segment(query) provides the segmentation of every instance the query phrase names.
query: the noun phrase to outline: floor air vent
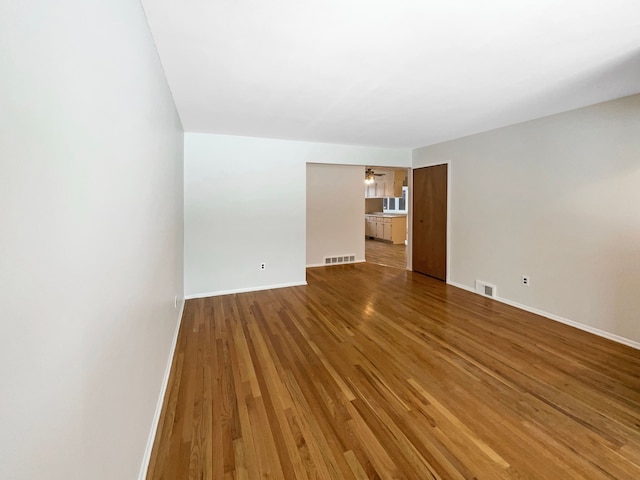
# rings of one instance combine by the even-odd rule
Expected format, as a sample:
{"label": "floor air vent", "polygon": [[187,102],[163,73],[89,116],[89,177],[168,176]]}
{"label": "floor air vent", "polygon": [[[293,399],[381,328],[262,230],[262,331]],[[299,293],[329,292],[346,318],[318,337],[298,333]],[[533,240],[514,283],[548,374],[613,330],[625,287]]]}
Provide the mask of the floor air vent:
{"label": "floor air vent", "polygon": [[475,284],[475,291],[480,294],[484,296],[492,297],[496,297],[496,286],[476,279]]}
{"label": "floor air vent", "polygon": [[345,255],[341,256],[337,256],[325,257],[324,262],[325,265],[341,264],[348,263],[354,263],[355,261],[355,255]]}

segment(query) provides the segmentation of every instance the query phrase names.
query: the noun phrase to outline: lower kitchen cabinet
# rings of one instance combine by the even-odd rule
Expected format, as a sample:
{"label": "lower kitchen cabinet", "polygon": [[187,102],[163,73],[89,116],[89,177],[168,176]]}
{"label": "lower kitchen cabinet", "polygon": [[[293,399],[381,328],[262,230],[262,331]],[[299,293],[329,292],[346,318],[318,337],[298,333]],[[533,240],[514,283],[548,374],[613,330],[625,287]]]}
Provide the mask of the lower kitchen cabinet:
{"label": "lower kitchen cabinet", "polygon": [[370,237],[376,237],[377,233],[377,223],[375,219],[375,217],[366,216],[365,219],[365,236]]}
{"label": "lower kitchen cabinet", "polygon": [[365,215],[365,236],[387,241],[396,244],[404,244],[406,237],[406,216],[395,216],[391,217],[387,216]]}

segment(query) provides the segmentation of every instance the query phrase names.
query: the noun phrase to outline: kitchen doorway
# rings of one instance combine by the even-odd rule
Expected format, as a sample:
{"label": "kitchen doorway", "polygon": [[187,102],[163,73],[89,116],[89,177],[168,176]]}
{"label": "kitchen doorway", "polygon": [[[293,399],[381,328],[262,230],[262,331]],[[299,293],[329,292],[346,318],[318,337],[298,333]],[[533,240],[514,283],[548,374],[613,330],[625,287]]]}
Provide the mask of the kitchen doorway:
{"label": "kitchen doorway", "polygon": [[408,220],[410,201],[408,184],[410,169],[394,167],[379,167],[365,166],[365,173],[365,238],[365,262],[404,269],[408,268],[407,258],[408,230],[409,225]]}

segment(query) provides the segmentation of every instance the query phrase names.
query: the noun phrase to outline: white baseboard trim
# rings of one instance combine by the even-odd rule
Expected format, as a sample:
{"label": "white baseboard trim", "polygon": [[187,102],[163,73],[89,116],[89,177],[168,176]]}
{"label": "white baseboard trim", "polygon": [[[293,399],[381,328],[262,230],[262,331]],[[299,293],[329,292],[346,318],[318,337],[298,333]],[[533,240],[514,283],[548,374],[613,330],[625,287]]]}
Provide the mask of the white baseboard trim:
{"label": "white baseboard trim", "polygon": [[146,480],[151,454],[159,424],[161,414],[165,396],[168,386],[169,379],[173,362],[174,355],[177,344],[178,336],[183,316],[185,305],[185,299],[183,299],[180,306],[179,315],[174,333],[164,374],[158,399],[146,448],[144,454],[141,467],[139,474],[139,480]]}
{"label": "white baseboard trim", "polygon": [[[640,350],[640,342],[639,342],[587,325],[529,306],[501,297],[494,297],[493,299],[500,302],[547,318],[599,336],[636,349]],[[450,281],[448,283],[451,285],[479,295],[475,290],[465,285]]]}
{"label": "white baseboard trim", "polygon": [[347,262],[332,264],[323,264],[325,263],[317,264],[308,264],[307,263],[306,268],[325,267],[335,266],[342,265],[347,265],[360,263],[364,263],[367,261],[365,260],[357,260],[352,262]]}
{"label": "white baseboard trim", "polygon": [[244,288],[227,290],[211,292],[190,294],[185,296],[186,300],[233,294],[239,293],[243,293],[266,290],[281,288],[291,287],[296,286],[303,286],[307,285],[307,281],[301,282],[295,282],[262,286]]}

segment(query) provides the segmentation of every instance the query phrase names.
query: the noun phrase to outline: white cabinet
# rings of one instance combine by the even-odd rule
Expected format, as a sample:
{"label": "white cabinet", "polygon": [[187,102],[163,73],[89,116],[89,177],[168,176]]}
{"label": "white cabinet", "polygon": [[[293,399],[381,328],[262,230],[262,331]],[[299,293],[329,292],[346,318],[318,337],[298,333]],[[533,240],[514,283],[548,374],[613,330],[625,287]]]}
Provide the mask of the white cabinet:
{"label": "white cabinet", "polygon": [[377,232],[376,227],[377,229],[377,224],[376,217],[371,216],[367,215],[365,218],[365,236],[370,237],[376,237]]}
{"label": "white cabinet", "polygon": [[377,198],[376,195],[376,184],[375,182],[370,184],[365,184],[365,198]]}

